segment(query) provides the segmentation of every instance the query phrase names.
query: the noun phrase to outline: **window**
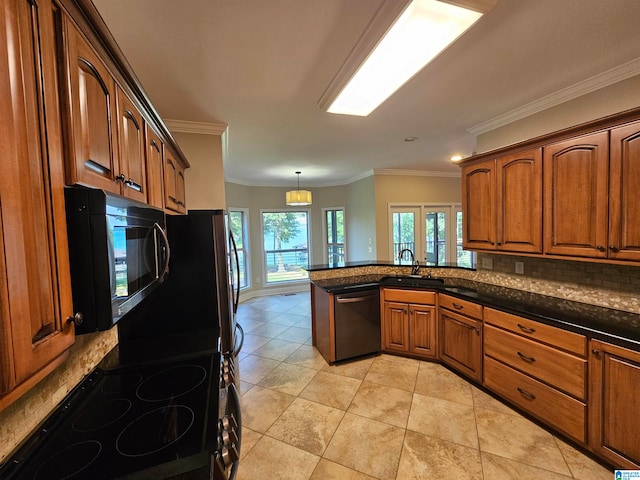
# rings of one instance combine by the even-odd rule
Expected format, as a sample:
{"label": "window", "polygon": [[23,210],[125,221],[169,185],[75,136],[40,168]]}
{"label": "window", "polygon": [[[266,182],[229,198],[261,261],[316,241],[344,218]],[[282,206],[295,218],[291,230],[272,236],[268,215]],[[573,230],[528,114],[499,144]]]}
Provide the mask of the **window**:
{"label": "window", "polygon": [[346,256],[345,247],[344,212],[344,208],[339,209],[324,209],[324,216],[325,244],[325,262],[331,265],[344,264]]}
{"label": "window", "polygon": [[408,264],[411,256],[405,253],[400,261],[397,255],[406,248],[412,251],[421,264],[433,265],[456,264],[460,266],[471,267],[475,261],[474,252],[462,250],[462,212],[459,205],[453,205],[433,206],[426,205],[422,206],[390,206],[391,230],[390,238],[391,244],[390,250],[394,263]]}
{"label": "window", "polygon": [[[248,226],[247,218],[248,214],[246,209],[230,209],[228,216],[229,225],[235,241],[238,255],[239,271],[239,278],[236,278],[237,273],[234,267],[232,272],[233,276],[233,284],[245,288],[249,286],[249,282],[250,276],[248,270],[247,258],[250,258],[247,250],[248,242]],[[231,262],[235,262],[234,258]]]}
{"label": "window", "polygon": [[263,246],[266,284],[270,284],[308,279],[308,272],[302,268],[308,266],[309,252],[309,211],[273,211],[271,212],[262,212]]}

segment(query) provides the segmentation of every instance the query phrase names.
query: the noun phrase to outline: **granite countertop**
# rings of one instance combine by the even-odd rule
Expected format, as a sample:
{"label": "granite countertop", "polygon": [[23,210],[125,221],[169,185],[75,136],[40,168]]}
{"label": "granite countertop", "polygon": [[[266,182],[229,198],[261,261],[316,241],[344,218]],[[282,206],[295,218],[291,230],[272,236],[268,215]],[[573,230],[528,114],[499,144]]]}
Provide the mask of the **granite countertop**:
{"label": "granite countertop", "polygon": [[[372,260],[368,260],[366,261],[340,262],[339,263],[310,265],[303,268],[309,272],[340,269],[346,268],[379,266],[400,267],[410,267],[412,262],[403,261],[403,263],[399,264],[392,261]],[[475,270],[475,267],[466,267],[460,266],[454,263],[449,263],[434,265],[421,263],[420,267],[424,269],[431,268],[453,268],[469,270]]]}
{"label": "granite countertop", "polygon": [[[465,279],[446,277],[442,286],[427,287],[431,289],[500,310],[585,335],[590,338],[597,339],[635,350],[640,352],[640,314],[613,309],[494,285]],[[358,287],[369,288],[380,284],[381,280],[390,275],[378,274],[370,274],[358,276],[343,277],[312,281],[312,283],[329,292],[336,293],[352,287],[355,292]]]}

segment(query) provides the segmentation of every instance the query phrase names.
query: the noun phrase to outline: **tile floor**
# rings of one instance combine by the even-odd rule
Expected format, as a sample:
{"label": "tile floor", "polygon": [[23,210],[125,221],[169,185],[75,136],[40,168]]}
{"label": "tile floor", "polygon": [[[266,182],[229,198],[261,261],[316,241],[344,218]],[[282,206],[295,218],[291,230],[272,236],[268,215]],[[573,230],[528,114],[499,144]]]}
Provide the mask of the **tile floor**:
{"label": "tile floor", "polygon": [[387,355],[382,355],[336,366],[329,366],[311,344],[309,293],[253,298],[240,305],[238,318],[246,331],[245,343],[239,358],[240,385],[243,419],[243,440],[238,480],[368,480],[456,479],[483,480],[612,480],[613,473],[495,399],[438,364]]}

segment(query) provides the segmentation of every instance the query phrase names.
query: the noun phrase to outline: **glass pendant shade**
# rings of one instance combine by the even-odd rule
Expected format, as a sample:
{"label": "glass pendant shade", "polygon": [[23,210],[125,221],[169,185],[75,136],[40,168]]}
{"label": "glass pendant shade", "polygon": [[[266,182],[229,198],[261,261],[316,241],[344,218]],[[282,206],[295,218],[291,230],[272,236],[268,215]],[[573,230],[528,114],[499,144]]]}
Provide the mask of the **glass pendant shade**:
{"label": "glass pendant shade", "polygon": [[297,188],[296,190],[291,190],[286,192],[286,205],[291,206],[303,206],[312,204],[312,195],[311,191],[305,190],[300,190],[300,183],[299,179],[301,172],[295,172],[298,177]]}

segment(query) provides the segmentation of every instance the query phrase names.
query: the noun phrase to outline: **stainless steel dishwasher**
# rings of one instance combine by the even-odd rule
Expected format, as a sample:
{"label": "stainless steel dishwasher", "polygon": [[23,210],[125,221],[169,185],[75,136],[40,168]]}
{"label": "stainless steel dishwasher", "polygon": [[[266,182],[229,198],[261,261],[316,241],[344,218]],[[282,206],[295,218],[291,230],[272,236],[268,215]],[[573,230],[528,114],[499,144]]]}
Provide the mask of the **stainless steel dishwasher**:
{"label": "stainless steel dishwasher", "polygon": [[377,285],[373,287],[366,287],[360,286],[356,289],[345,289],[334,295],[335,335],[336,361],[339,361],[360,356],[379,352],[381,347],[380,304],[379,289]]}

